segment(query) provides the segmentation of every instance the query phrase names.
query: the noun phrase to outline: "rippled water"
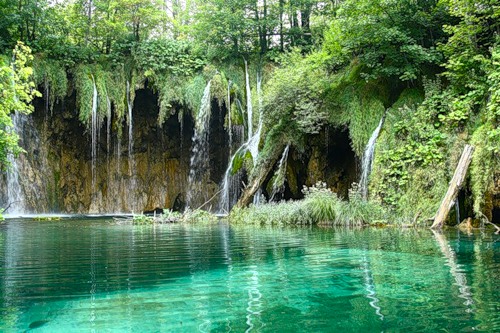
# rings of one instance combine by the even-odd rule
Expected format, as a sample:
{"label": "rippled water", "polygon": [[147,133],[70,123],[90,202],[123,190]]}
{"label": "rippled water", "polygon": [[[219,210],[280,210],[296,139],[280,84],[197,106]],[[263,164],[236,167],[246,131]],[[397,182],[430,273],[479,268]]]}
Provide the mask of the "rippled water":
{"label": "rippled water", "polygon": [[0,332],[198,332],[385,332],[410,331],[445,332],[500,331],[500,236],[489,234],[434,233],[429,231],[375,229],[353,230],[235,227],[225,225],[203,226],[172,225],[146,226],[119,225],[107,219],[48,221],[10,220],[0,225],[1,299]]}

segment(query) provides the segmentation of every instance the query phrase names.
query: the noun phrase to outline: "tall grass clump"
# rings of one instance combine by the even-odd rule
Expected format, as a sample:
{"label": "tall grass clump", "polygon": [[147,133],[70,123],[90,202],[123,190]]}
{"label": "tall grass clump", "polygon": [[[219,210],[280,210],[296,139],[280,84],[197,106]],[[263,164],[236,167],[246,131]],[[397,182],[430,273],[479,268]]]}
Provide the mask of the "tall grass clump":
{"label": "tall grass clump", "polygon": [[331,189],[327,188],[326,183],[322,182],[318,182],[314,186],[310,187],[304,186],[302,191],[305,197],[303,201],[304,208],[309,214],[312,221],[316,224],[330,224],[335,222],[338,216],[343,204],[342,200],[338,197],[336,193],[332,192]]}
{"label": "tall grass clump", "polygon": [[386,212],[379,203],[364,201],[356,185],[350,190],[349,201],[342,201],[331,189],[327,188],[326,183],[319,182],[311,187],[303,187],[304,199],[295,201],[284,201],[277,203],[269,203],[257,206],[253,205],[247,208],[234,208],[229,217],[230,221],[234,223],[265,225],[330,225],[359,226],[382,221],[386,218]]}
{"label": "tall grass clump", "polygon": [[385,221],[386,215],[385,209],[379,204],[373,201],[364,200],[360,190],[359,189],[357,184],[353,184],[352,188],[349,190],[348,201],[343,201],[338,212],[338,214],[335,220],[335,224],[340,225],[358,226]]}

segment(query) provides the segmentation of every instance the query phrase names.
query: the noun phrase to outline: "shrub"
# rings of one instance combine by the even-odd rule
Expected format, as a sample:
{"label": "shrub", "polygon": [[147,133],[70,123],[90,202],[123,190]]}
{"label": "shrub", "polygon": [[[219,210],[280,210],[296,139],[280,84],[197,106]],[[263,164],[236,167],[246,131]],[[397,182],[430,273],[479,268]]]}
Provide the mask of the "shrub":
{"label": "shrub", "polygon": [[188,209],[182,216],[182,220],[180,221],[187,223],[212,223],[217,222],[217,217],[213,214],[209,212],[202,210],[199,209],[195,210],[190,210]]}
{"label": "shrub", "polygon": [[304,187],[303,192],[305,196],[304,200],[292,201],[284,201],[277,203],[270,203],[257,206],[253,205],[247,208],[233,208],[229,217],[230,222],[235,223],[266,225],[316,225],[320,224],[339,225],[362,225],[375,222],[379,222],[385,218],[386,213],[382,206],[377,203],[364,201],[359,191],[356,186],[350,191],[349,201],[343,201],[322,182],[319,182],[311,187]]}

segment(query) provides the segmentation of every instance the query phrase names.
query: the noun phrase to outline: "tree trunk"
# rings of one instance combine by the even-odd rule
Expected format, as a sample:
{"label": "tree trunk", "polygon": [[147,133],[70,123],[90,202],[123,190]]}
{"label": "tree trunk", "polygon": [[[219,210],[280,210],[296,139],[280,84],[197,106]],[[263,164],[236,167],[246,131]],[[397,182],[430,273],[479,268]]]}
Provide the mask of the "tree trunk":
{"label": "tree trunk", "polygon": [[85,39],[86,45],[88,45],[90,39],[92,20],[92,7],[93,3],[92,0],[88,1],[87,22],[87,29]]}
{"label": "tree trunk", "polygon": [[284,0],[280,0],[279,3],[279,13],[280,31],[280,51],[283,52],[284,50],[284,43],[283,26],[283,22]]}
{"label": "tree trunk", "polygon": [[261,48],[261,54],[265,54],[267,51],[268,46],[267,35],[267,2],[268,1],[264,0],[263,7],[263,20],[262,29]]}
{"label": "tree trunk", "polygon": [[311,35],[310,24],[311,6],[310,4],[306,4],[303,6],[305,6],[301,12],[301,25],[304,42],[308,45],[311,44]]}
{"label": "tree trunk", "polygon": [[265,158],[263,164],[256,166],[259,168],[258,172],[251,180],[250,184],[244,190],[237,204],[238,207],[245,207],[249,205],[252,201],[254,195],[262,185],[268,175],[272,170],[278,159],[283,149],[283,146],[279,145],[280,146],[275,148],[268,158]]}
{"label": "tree trunk", "polygon": [[442,228],[442,227],[448,216],[450,210],[454,204],[457,197],[459,191],[463,185],[467,174],[468,168],[471,162],[474,150],[474,147],[470,145],[466,145],[464,149],[461,157],[449,186],[448,190],[442,202],[434,220],[434,222],[431,228]]}

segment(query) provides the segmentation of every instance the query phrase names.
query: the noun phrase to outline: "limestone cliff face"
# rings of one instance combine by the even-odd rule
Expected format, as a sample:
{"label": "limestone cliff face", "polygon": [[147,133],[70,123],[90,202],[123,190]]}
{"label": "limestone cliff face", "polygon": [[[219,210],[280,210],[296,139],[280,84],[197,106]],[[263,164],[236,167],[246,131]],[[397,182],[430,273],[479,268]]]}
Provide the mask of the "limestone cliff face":
{"label": "limestone cliff face", "polygon": [[[286,172],[286,179],[284,191],[277,199],[298,199],[302,197],[302,192],[303,186],[314,186],[318,181],[325,182],[327,186],[342,197],[347,197],[348,190],[353,182],[357,182],[356,162],[355,155],[350,145],[349,134],[347,130],[328,128],[318,134],[310,137],[305,151],[299,152],[292,148],[289,155]],[[267,191],[267,196],[272,186],[271,173],[266,180],[264,187]]]}
{"label": "limestone cliff face", "polygon": [[[157,96],[149,89],[138,89],[136,93],[133,109],[132,148],[129,152],[129,129],[126,121],[112,118],[109,134],[107,128],[107,119],[102,119],[97,136],[96,157],[92,161],[92,149],[91,134],[78,119],[74,94],[56,104],[53,110],[46,110],[46,102],[42,99],[35,101],[35,112],[26,119],[21,130],[21,146],[27,151],[18,159],[21,192],[24,198],[24,213],[40,214],[49,212],[91,214],[136,213],[157,208],[184,209],[188,193],[191,188],[192,209],[208,203],[202,208],[217,211],[221,186],[229,159],[229,135],[224,126],[226,110],[213,100],[209,129],[206,169],[201,171],[201,181],[188,187],[194,121],[187,111],[179,122],[179,110],[173,109],[170,116],[161,127],[157,125],[158,109]],[[350,145],[348,130],[330,128],[308,138],[305,150],[298,152],[293,146],[287,159],[286,178],[284,192],[275,197],[276,200],[302,198],[302,186],[311,186],[323,180],[332,190],[345,197],[351,184],[357,180],[356,159]],[[5,174],[0,180],[0,207],[6,207],[11,200],[7,194]],[[272,186],[271,179],[274,172],[270,172],[262,187],[264,196],[269,199]],[[240,193],[247,180],[244,173],[234,185],[241,188],[233,189],[233,193]],[[235,137],[239,132],[233,128],[233,153],[238,147]]]}
{"label": "limestone cliff face", "polygon": [[[161,128],[157,124],[157,98],[150,90],[142,89],[137,91],[133,111],[133,150],[128,152],[128,128],[126,122],[119,123],[114,118],[108,140],[107,119],[103,120],[98,134],[97,155],[95,162],[92,161],[92,147],[90,134],[79,121],[75,105],[75,96],[70,97],[55,106],[52,111],[47,111],[43,100],[35,101],[35,110],[22,130],[21,146],[27,151],[19,160],[20,185],[24,196],[25,212],[34,214],[50,212],[73,213],[121,213],[140,212],[157,208],[174,208],[181,209],[185,201],[190,164],[190,149],[194,125],[191,116],[185,115],[180,124],[178,111],[174,111]],[[213,140],[219,143],[212,148],[216,156],[224,156],[224,140],[223,122],[216,121],[211,133]],[[209,173],[203,185],[204,196],[213,196],[221,180],[221,171]],[[0,204],[6,206],[9,202],[6,192],[5,174],[0,184]],[[223,118],[222,110],[218,109],[214,113],[217,119]],[[224,169],[214,162],[212,167]]]}

